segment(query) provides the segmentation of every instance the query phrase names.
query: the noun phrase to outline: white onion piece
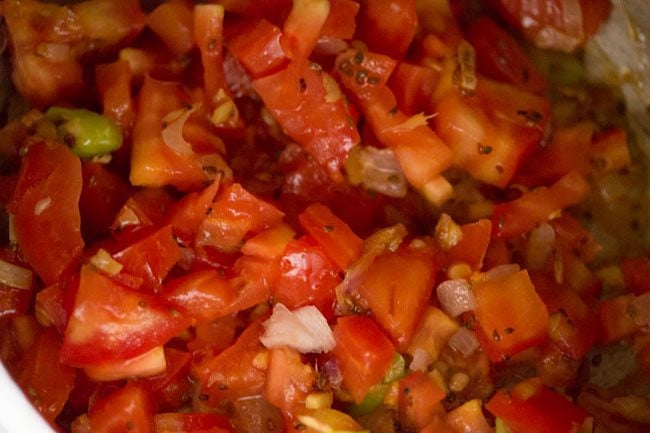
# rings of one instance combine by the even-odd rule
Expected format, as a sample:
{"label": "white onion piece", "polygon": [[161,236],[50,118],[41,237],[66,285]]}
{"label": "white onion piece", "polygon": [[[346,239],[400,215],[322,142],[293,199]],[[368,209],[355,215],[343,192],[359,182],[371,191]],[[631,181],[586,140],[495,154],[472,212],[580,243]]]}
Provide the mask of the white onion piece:
{"label": "white onion piece", "polygon": [[403,171],[392,150],[388,149],[380,149],[372,147],[365,147],[360,150],[359,160],[361,175],[361,182],[365,188],[385,195],[391,197],[404,197],[408,190],[407,182]]}
{"label": "white onion piece", "polygon": [[334,336],[325,318],[315,306],[305,306],[292,311],[279,302],[274,308],[271,317],[264,322],[265,332],[259,339],[265,347],[270,348],[285,346],[292,348],[301,353],[320,353],[330,351],[335,345]]}
{"label": "white onion piece", "polygon": [[520,266],[517,264],[508,264],[496,266],[484,273],[484,280],[489,281],[503,278],[511,275],[516,273],[520,271]]}
{"label": "white onion piece", "polygon": [[543,223],[532,230],[528,241],[526,254],[527,268],[535,270],[542,269],[546,263],[552,251],[556,236],[555,231],[551,225],[547,223]]}
{"label": "white onion piece", "polygon": [[452,317],[456,317],[465,312],[474,310],[477,305],[475,297],[468,282],[463,279],[453,279],[445,281],[438,285],[436,290],[438,298],[444,310]]}
{"label": "white onion piece", "polygon": [[201,105],[197,105],[197,106],[183,111],[179,110],[169,113],[163,120],[168,123],[161,133],[163,141],[167,146],[179,154],[184,155],[192,154],[192,145],[183,138],[183,129],[185,124],[188,119]]}
{"label": "white onion piece", "polygon": [[0,283],[13,288],[24,290],[29,290],[31,287],[33,275],[32,271],[10,263],[0,260]]}
{"label": "white onion piece", "polygon": [[468,357],[472,355],[479,347],[479,343],[473,331],[470,330],[464,327],[460,327],[451,337],[449,340],[449,344],[452,348],[461,353],[464,357]]}
{"label": "white onion piece", "polygon": [[630,312],[636,324],[640,326],[645,326],[650,324],[650,292],[649,292],[635,298],[630,305]]}
{"label": "white onion piece", "polygon": [[412,360],[408,368],[413,371],[419,370],[424,372],[428,372],[428,366],[432,363],[433,359],[430,353],[423,349],[419,348],[414,351]]}
{"label": "white onion piece", "polygon": [[98,269],[104,272],[109,275],[114,276],[120,273],[124,266],[116,260],[105,250],[100,248],[94,256],[90,258],[89,262],[93,265]]}

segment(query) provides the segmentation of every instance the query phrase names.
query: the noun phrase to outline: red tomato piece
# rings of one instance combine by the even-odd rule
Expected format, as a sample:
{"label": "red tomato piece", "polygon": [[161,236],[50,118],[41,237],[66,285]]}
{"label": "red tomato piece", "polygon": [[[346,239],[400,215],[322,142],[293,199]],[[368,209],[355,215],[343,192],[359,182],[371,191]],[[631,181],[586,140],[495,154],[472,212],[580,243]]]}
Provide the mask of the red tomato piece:
{"label": "red tomato piece", "polygon": [[475,284],[473,290],[476,297],[477,306],[474,312],[478,322],[478,337],[485,351],[493,362],[498,362],[523,350],[543,342],[547,336],[549,321],[548,310],[537,293],[526,270],[504,277]]}
{"label": "red tomato piece", "polygon": [[393,150],[409,182],[418,189],[425,187],[429,182],[436,179],[452,163],[452,153],[443,141],[426,124],[418,123],[411,125],[407,122],[411,119],[398,109],[395,96],[385,83],[397,64],[392,58],[378,54],[359,50],[347,50],[336,58],[336,68],[343,85],[353,96],[380,142]]}
{"label": "red tomato piece", "polygon": [[170,348],[165,348],[164,351],[167,367],[162,374],[141,380],[141,383],[148,387],[159,411],[176,410],[188,401],[191,397],[193,389],[189,377],[189,370],[191,358],[190,353]]}
{"label": "red tomato piece", "polygon": [[360,0],[361,7],[357,21],[358,25],[356,36],[367,44],[370,50],[375,51],[398,59],[403,58],[415,35],[418,21],[415,0]]}
{"label": "red tomato piece", "polygon": [[236,299],[227,307],[226,312],[231,313],[244,310],[269,300],[271,296],[272,284],[272,274],[276,265],[274,261],[270,259],[251,256],[243,256],[237,259],[232,269],[238,274],[229,281],[231,285],[238,293]]}
{"label": "red tomato piece", "polygon": [[166,216],[166,220],[172,225],[174,234],[184,245],[190,246],[194,244],[200,225],[206,217],[219,189],[220,185],[218,177],[212,184],[200,192],[192,192],[183,197],[179,202],[175,203]]}
{"label": "red tomato piece", "polygon": [[532,378],[516,385],[510,393],[501,389],[489,400],[485,406],[492,414],[500,418],[516,433],[545,433],[549,432],[566,433],[574,432],[580,427],[587,417],[585,410],[575,405],[568,399],[544,386],[538,378]]}
{"label": "red tomato piece", "polygon": [[286,66],[288,60],[280,44],[281,29],[263,18],[237,23],[226,29],[228,38],[226,43],[229,50],[253,78],[259,78],[276,72]]}
{"label": "red tomato piece", "polygon": [[326,20],[321,30],[321,37],[345,39],[352,39],[356,29],[356,19],[360,6],[358,2],[353,0],[330,0],[330,10]]}
{"label": "red tomato piece", "polygon": [[228,93],[223,66],[223,49],[224,39],[223,35],[224,13],[224,8],[220,5],[195,5],[193,15],[193,30],[194,38],[200,49],[203,69],[203,78],[205,91],[209,101],[216,96],[220,89]]}
{"label": "red tomato piece", "polygon": [[189,325],[189,320],[171,309],[155,297],[128,290],[87,266],[81,268],[80,282],[73,310],[66,329],[61,358],[65,364],[79,367],[105,361],[133,358],[165,343]]}
{"label": "red tomato piece", "polygon": [[156,291],[169,272],[182,257],[182,251],[174,239],[171,225],[167,225],[142,239],[132,244],[113,255],[114,258],[123,265],[126,273],[134,275],[143,279],[143,290],[150,291]]}
{"label": "red tomato piece", "polygon": [[63,333],[66,327],[68,318],[64,299],[65,295],[63,284],[59,282],[41,290],[36,294],[35,305],[35,310],[41,320],[45,320],[45,324],[52,324],[59,332]]}
{"label": "red tomato piece", "polygon": [[577,360],[582,359],[586,353],[601,337],[599,317],[575,292],[556,283],[552,274],[532,274],[531,278],[536,289],[551,315],[549,333],[550,340],[561,350],[563,354]]}
{"label": "red tomato piece", "polygon": [[492,227],[491,221],[486,219],[481,219],[475,222],[465,224],[461,225],[462,237],[459,242],[448,251],[449,263],[462,262],[466,263],[476,270],[481,269],[491,239]]}
{"label": "red tomato piece", "polygon": [[349,266],[359,257],[362,248],[363,242],[351,229],[347,224],[336,216],[327,206],[317,203],[315,203],[306,208],[299,216],[299,221],[304,230],[315,239],[323,248],[328,257],[339,266],[340,270],[345,270]]}
{"label": "red tomato piece", "polygon": [[111,228],[114,237],[119,239],[126,238],[128,242],[132,238],[133,233],[143,228],[162,225],[167,212],[174,202],[171,196],[163,188],[142,188],[129,198],[116,216]]}
{"label": "red tomato piece", "polygon": [[550,187],[540,187],[525,193],[520,197],[511,201],[498,204],[494,209],[492,218],[493,238],[500,239],[508,239],[516,237],[528,232],[537,224],[548,220],[555,213],[565,208],[579,203],[586,197],[590,190],[590,186],[584,177],[577,172],[570,172],[561,178]]}
{"label": "red tomato piece", "polygon": [[260,338],[264,331],[261,321],[255,321],[250,324],[238,338],[235,343],[227,348],[216,356],[205,360],[193,366],[192,370],[193,376],[199,379],[201,386],[201,391],[208,399],[204,402],[211,407],[217,406],[224,398],[235,399],[241,397],[257,395],[263,390],[265,382],[266,372],[264,367],[257,367],[254,363],[255,357],[265,349],[260,342]]}
{"label": "red tomato piece", "polygon": [[226,307],[230,305],[235,298],[235,293],[226,279],[220,276],[217,270],[206,270],[189,273],[166,283],[163,289],[162,297],[170,304],[186,315],[200,321],[206,321],[213,320],[223,315]]}
{"label": "red tomato piece", "polygon": [[88,421],[92,431],[99,433],[122,433],[126,431],[133,433],[155,433],[153,414],[154,410],[153,402],[148,392],[143,388],[134,384],[127,384],[126,386],[115,391],[94,403],[88,413]]}
{"label": "red tomato piece", "polygon": [[395,352],[394,346],[377,325],[368,316],[348,316],[339,317],[333,331],[336,345],[332,352],[341,372],[344,384],[349,390],[356,403],[362,402],[368,390],[382,379],[392,363]]}
{"label": "red tomato piece", "polygon": [[[198,153],[183,137],[184,116],[188,113],[174,117],[170,123],[165,120],[168,115],[177,113],[191,102],[189,96],[179,83],[155,80],[146,74],[138,99],[138,106],[147,108],[147,110],[138,110],[133,131],[130,180],[133,185],[158,187],[166,185],[172,185],[184,190],[198,188],[214,178],[219,169],[224,163],[216,152]],[[167,141],[163,137],[163,131],[169,132]],[[171,127],[176,128],[170,132]]]}
{"label": "red tomato piece", "polygon": [[436,384],[421,371],[416,370],[399,381],[398,396],[398,411],[401,420],[406,420],[407,424],[411,425],[419,431],[432,422],[436,414],[444,412],[441,402],[448,394]]}
{"label": "red tomato piece", "polygon": [[264,396],[270,403],[282,410],[285,417],[292,418],[304,405],[305,399],[313,387],[316,375],[312,367],[302,362],[300,355],[297,351],[286,347],[272,348],[269,354],[269,361],[264,390]]}
{"label": "red tomato piece", "polygon": [[282,71],[253,81],[253,87],[260,96],[269,110],[287,135],[303,146],[307,152],[321,167],[325,168],[332,179],[338,181],[342,180],[341,169],[347,158],[352,147],[359,143],[360,139],[357,129],[351,119],[346,103],[334,79],[317,65],[294,61]]}
{"label": "red tomato piece", "polygon": [[639,257],[629,257],[622,260],[620,264],[621,270],[623,274],[627,289],[638,295],[641,295],[650,291],[650,256],[641,256]]}
{"label": "red tomato piece", "polygon": [[34,141],[27,144],[27,152],[22,164],[18,181],[13,199],[9,206],[9,211],[15,215],[13,223],[16,240],[25,259],[48,285],[53,283],[68,269],[74,265],[85,245],[81,235],[79,201],[82,189],[82,173],[80,159],[62,144],[52,142]]}
{"label": "red tomato piece", "polygon": [[246,241],[241,249],[242,254],[272,260],[282,255],[288,243],[294,238],[295,234],[294,230],[287,223],[281,223],[263,231]]}
{"label": "red tomato piece", "polygon": [[88,162],[82,162],[82,168],[83,184],[79,201],[82,234],[87,241],[92,241],[109,234],[109,228],[116,216],[131,194],[131,188],[122,178],[107,168],[103,164]]}
{"label": "red tomato piece", "polygon": [[161,433],[223,433],[230,432],[231,428],[229,419],[222,415],[207,413],[159,413],[154,416],[155,431]]}
{"label": "red tomato piece", "polygon": [[555,129],[550,143],[536,150],[521,170],[517,180],[527,185],[545,185],[556,181],[571,171],[576,171],[585,174],[589,171],[589,155],[593,133],[596,125],[590,122],[583,122],[567,127]]}
{"label": "red tomato piece", "polygon": [[244,238],[250,233],[257,233],[281,222],[284,214],[273,205],[262,200],[247,191],[240,184],[233,184],[223,188],[217,198],[208,211],[208,216],[200,226],[197,242],[198,246],[210,246],[224,252],[233,252],[239,249]]}
{"label": "red tomato piece", "polygon": [[401,111],[408,115],[414,115],[425,111],[429,109],[431,98],[439,77],[439,72],[429,67],[404,62],[400,62],[391,76],[388,83],[389,86],[395,95],[398,105]]}
{"label": "red tomato piece", "polygon": [[529,58],[519,43],[514,38],[491,19],[486,17],[482,17],[473,21],[466,31],[467,40],[475,48],[477,68],[479,72],[492,79],[512,84],[527,91],[537,94],[544,94],[548,88],[548,83],[545,78]]}
{"label": "red tomato piece", "polygon": [[114,62],[106,64],[100,64],[95,67],[95,76],[97,89],[102,101],[103,115],[109,118],[119,125],[127,135],[130,134],[136,116],[134,103],[131,92],[131,85],[132,73],[129,64],[126,60],[118,60]]}
{"label": "red tomato piece", "polygon": [[311,238],[307,236],[289,242],[277,264],[276,276],[273,281],[273,296],[277,302],[282,303],[290,309],[306,305],[314,305],[327,317],[333,317],[335,297],[335,288],[341,281],[338,268],[327,256],[323,249]]}
{"label": "red tomato piece", "polygon": [[59,353],[61,349],[60,335],[54,329],[50,328],[41,333],[34,345],[27,350],[21,364],[22,369],[18,377],[17,381],[23,389],[30,400],[48,422],[54,424],[56,418],[62,410],[74,385],[76,374],[75,370],[60,363],[59,358]]}
{"label": "red tomato piece", "polygon": [[584,44],[589,37],[596,33],[600,24],[606,20],[611,9],[611,3],[606,0],[574,0],[566,1],[556,0],[548,1],[536,0],[532,1],[514,0],[493,0],[492,2],[511,25],[518,29],[530,40],[540,47],[568,51],[572,51]]}
{"label": "red tomato piece", "polygon": [[159,37],[160,37],[170,51],[175,55],[183,55],[190,51],[194,45],[193,30],[193,20],[192,9],[189,3],[181,0],[174,0],[160,4],[146,16],[146,25]]}
{"label": "red tomato piece", "polygon": [[429,301],[439,266],[431,250],[426,248],[421,250],[405,247],[394,252],[390,252],[380,255],[374,259],[360,285],[357,291],[366,302],[374,318],[400,348],[404,348],[408,345]]}
{"label": "red tomato piece", "polygon": [[620,340],[635,333],[640,327],[629,314],[630,305],[635,298],[633,294],[619,296],[615,298],[600,302],[600,318],[603,329],[603,343],[608,344]]}

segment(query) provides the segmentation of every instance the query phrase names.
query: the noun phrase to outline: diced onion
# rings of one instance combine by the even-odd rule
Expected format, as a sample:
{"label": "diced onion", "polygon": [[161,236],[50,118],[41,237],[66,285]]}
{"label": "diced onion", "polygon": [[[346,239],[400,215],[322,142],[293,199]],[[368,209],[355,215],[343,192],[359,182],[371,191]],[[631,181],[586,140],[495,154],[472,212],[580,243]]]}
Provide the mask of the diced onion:
{"label": "diced onion", "polygon": [[433,359],[430,353],[423,349],[419,348],[414,351],[412,360],[408,368],[413,371],[419,370],[424,372],[428,372],[428,366],[432,363]]}
{"label": "diced onion", "polygon": [[514,264],[509,264],[496,266],[484,273],[484,281],[489,281],[499,279],[511,275],[520,271],[520,265],[512,263]]}
{"label": "diced onion", "polygon": [[271,317],[264,322],[265,332],[260,338],[261,343],[268,348],[283,346],[293,348],[302,353],[320,353],[330,351],[335,345],[334,336],[325,318],[315,306],[305,306],[292,311],[279,302],[274,308]]}
{"label": "diced onion", "polygon": [[33,273],[31,270],[0,260],[0,283],[13,288],[24,290],[29,290],[31,287],[33,277]]}
{"label": "diced onion", "polygon": [[90,258],[89,262],[99,270],[109,275],[114,276],[120,273],[123,267],[123,265],[114,259],[107,251],[103,249],[99,249],[97,253]]}
{"label": "diced onion", "polygon": [[435,236],[438,243],[443,249],[447,251],[459,243],[463,235],[462,231],[459,225],[453,221],[453,219],[448,214],[444,213],[440,217],[435,228]]}
{"label": "diced onion", "polygon": [[631,302],[630,307],[630,313],[634,320],[637,325],[641,326],[645,326],[650,324],[650,291],[637,297]]}
{"label": "diced onion", "polygon": [[532,230],[528,242],[526,254],[527,268],[535,270],[542,269],[546,263],[552,251],[555,240],[555,231],[551,225],[547,223],[543,223]]}
{"label": "diced onion", "polygon": [[474,353],[479,347],[479,343],[474,333],[470,330],[464,327],[460,327],[449,340],[449,345],[454,349],[461,353],[464,357],[468,357]]}
{"label": "diced onion", "polygon": [[408,190],[407,182],[403,171],[392,150],[388,149],[380,149],[372,147],[362,147],[358,155],[361,179],[361,183],[366,189],[377,192],[390,197],[404,197]]}
{"label": "diced onion", "polygon": [[452,317],[456,317],[465,312],[474,310],[477,305],[475,297],[468,282],[463,279],[453,279],[445,281],[438,285],[436,290],[438,298],[444,310]]}

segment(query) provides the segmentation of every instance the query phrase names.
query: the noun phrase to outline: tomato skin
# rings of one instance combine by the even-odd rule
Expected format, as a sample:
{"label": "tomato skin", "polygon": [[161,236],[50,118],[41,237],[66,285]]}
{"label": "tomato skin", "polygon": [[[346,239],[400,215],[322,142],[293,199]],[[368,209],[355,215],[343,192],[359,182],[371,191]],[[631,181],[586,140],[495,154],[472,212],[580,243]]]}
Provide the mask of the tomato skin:
{"label": "tomato skin", "polygon": [[358,25],[356,36],[368,44],[369,49],[398,59],[404,56],[415,34],[418,20],[415,0],[362,0],[358,18]]}
{"label": "tomato skin", "polygon": [[72,267],[83,249],[84,242],[81,236],[79,201],[82,189],[82,173],[80,159],[63,145],[55,142],[31,141],[27,146],[27,152],[21,168],[18,182],[9,211],[15,215],[14,222],[15,236],[24,258],[47,284],[53,283],[68,269]]}
{"label": "tomato skin", "polygon": [[404,247],[394,252],[389,252],[376,257],[368,269],[364,278],[358,290],[360,295],[366,302],[373,316],[383,329],[387,332],[398,347],[405,348],[409,343],[417,325],[423,314],[432,292],[435,281],[436,273],[439,266],[435,257],[430,250],[419,251],[408,247]]}
{"label": "tomato skin", "polygon": [[[576,426],[581,426],[588,415],[585,411],[572,403],[565,397],[552,391],[541,383],[537,377],[516,385],[514,389],[509,394],[501,388],[487,403],[485,407],[494,415],[504,420],[506,424],[516,432],[542,433],[546,432],[569,433],[575,431]],[[525,398],[518,394],[518,388],[531,388],[527,391],[533,394]]]}
{"label": "tomato skin", "polygon": [[327,317],[332,318],[334,314],[335,288],[341,281],[337,266],[329,260],[326,254],[314,239],[306,236],[288,243],[283,254],[277,264],[277,274],[273,282],[273,295],[276,301],[285,304],[290,310],[306,305],[314,305]]}
{"label": "tomato skin", "polygon": [[566,2],[555,0],[549,2],[538,0],[531,1],[515,0],[494,0],[490,2],[495,5],[504,18],[512,25],[517,28],[530,40],[540,47],[560,50],[570,52],[583,45],[589,37],[595,34],[600,24],[606,20],[611,9],[610,1],[603,0],[573,0]]}
{"label": "tomato skin", "polygon": [[[97,84],[98,92],[102,100],[103,114],[118,124],[126,134],[130,134],[136,114],[134,103],[131,93],[131,86],[132,74],[129,64],[126,60],[118,60],[112,63],[96,65],[95,70],[95,76]],[[121,154],[126,153],[122,150]]]}
{"label": "tomato skin", "polygon": [[200,381],[202,393],[208,396],[205,404],[213,407],[218,406],[219,402],[226,398],[233,400],[242,397],[257,395],[262,391],[265,383],[266,370],[255,366],[253,361],[258,354],[265,349],[260,342],[260,337],[264,331],[261,321],[255,321],[249,325],[233,344],[217,355],[204,360],[200,360],[192,366],[192,374]]}
{"label": "tomato skin", "polygon": [[304,402],[306,397],[313,387],[316,375],[311,366],[303,363],[299,353],[295,350],[284,347],[280,347],[271,349],[269,355],[269,366],[267,372],[263,395],[272,404],[280,409],[287,418],[291,418],[302,408],[304,408]]}
{"label": "tomato skin", "polygon": [[79,285],[73,310],[66,329],[61,355],[63,364],[81,367],[104,361],[126,359],[132,358],[165,343],[189,325],[189,319],[177,313],[173,314],[168,307],[155,297],[128,290],[110,279],[100,274],[88,266],[82,266]]}
{"label": "tomato skin", "polygon": [[40,412],[50,423],[54,424],[56,418],[62,410],[74,385],[76,374],[75,370],[59,363],[59,354],[61,347],[60,335],[55,330],[51,328],[42,332],[33,346],[27,350],[21,364],[22,369],[18,377],[17,381]]}
{"label": "tomato skin", "polygon": [[492,217],[493,238],[500,239],[511,239],[528,232],[538,223],[548,220],[553,213],[566,207],[579,203],[586,197],[590,190],[590,186],[586,180],[580,173],[573,171],[565,175],[549,187],[540,187],[525,193],[520,197],[511,201],[498,204],[494,209]]}
{"label": "tomato skin", "polygon": [[391,364],[396,350],[393,345],[376,324],[367,316],[346,316],[337,318],[337,323],[333,330],[336,345],[332,352],[342,374],[343,382],[349,390],[356,403],[361,403],[369,389],[383,378]]}
{"label": "tomato skin", "polygon": [[522,271],[505,277],[476,284],[473,288],[477,304],[475,312],[479,327],[477,332],[480,341],[491,361],[498,362],[523,350],[543,342],[547,337],[549,315],[546,307],[535,290],[527,271]]}
{"label": "tomato skin", "polygon": [[347,224],[336,216],[332,212],[328,207],[318,203],[315,203],[306,208],[298,217],[301,225],[323,248],[328,257],[339,266],[341,270],[345,270],[354,261],[358,258],[361,252],[363,242],[350,228]]}
{"label": "tomato skin", "polygon": [[399,381],[398,400],[398,411],[401,419],[412,425],[419,431],[432,421],[435,415],[444,411],[440,402],[445,398],[447,393],[437,385],[420,370],[416,370],[404,378]]}
{"label": "tomato skin", "polygon": [[229,50],[249,73],[254,78],[259,78],[276,72],[286,66],[288,60],[280,45],[281,29],[265,19],[257,19],[237,23],[226,29],[227,35],[232,34],[227,40],[227,46]]}
{"label": "tomato skin", "polygon": [[650,291],[650,256],[642,256],[640,257],[629,257],[622,260],[620,265],[622,270],[625,282],[628,289],[637,295],[641,295]]}
{"label": "tomato skin", "polygon": [[166,283],[163,289],[162,297],[171,305],[175,306],[183,313],[200,321],[214,320],[224,314],[225,309],[235,298],[235,293],[226,279],[220,276],[217,270],[206,270],[189,273]]}
{"label": "tomato skin", "polygon": [[143,388],[134,384],[127,384],[126,386],[117,390],[95,403],[88,412],[89,423],[93,432],[102,433],[122,433],[126,431],[137,433],[154,433],[153,403],[150,394]]}
{"label": "tomato skin", "polygon": [[126,273],[142,278],[143,282],[142,289],[145,291],[152,292],[157,290],[169,272],[181,258],[182,253],[180,248],[174,239],[171,225],[167,225],[121,250],[113,255],[115,259],[123,265]]}
{"label": "tomato skin", "polygon": [[490,220],[485,219],[481,219],[475,222],[465,224],[461,226],[462,236],[461,240],[448,251],[448,255],[450,263],[465,262],[474,269],[480,269],[483,265],[483,261],[487,251],[491,239],[492,225]]}
{"label": "tomato skin", "polygon": [[486,17],[481,17],[472,22],[466,32],[466,37],[475,50],[476,54],[477,69],[481,73],[492,79],[512,84],[527,91],[537,94],[544,94],[548,88],[548,83],[545,78],[529,58],[520,45],[514,38],[491,19]]}

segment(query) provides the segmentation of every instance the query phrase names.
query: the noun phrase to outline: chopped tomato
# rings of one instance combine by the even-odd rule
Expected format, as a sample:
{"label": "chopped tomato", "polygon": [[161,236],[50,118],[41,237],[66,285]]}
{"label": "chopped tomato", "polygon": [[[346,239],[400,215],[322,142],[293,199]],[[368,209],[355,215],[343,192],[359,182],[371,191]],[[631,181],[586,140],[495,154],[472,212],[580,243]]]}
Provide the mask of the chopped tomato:
{"label": "chopped tomato", "polygon": [[370,266],[358,290],[361,297],[365,300],[372,315],[391,337],[398,347],[407,347],[412,337],[416,326],[421,318],[434,286],[438,265],[430,250],[425,247],[421,250],[411,247],[403,247],[394,252],[390,252],[377,256]]}
{"label": "chopped tomato", "polygon": [[321,204],[315,203],[308,207],[304,212],[299,215],[299,221],[301,225],[323,248],[328,257],[339,266],[341,270],[345,270],[351,263],[357,259],[361,252],[362,246],[362,241],[350,228],[345,222],[341,220],[327,207]]}
{"label": "chopped tomato", "polygon": [[580,428],[587,417],[587,413],[581,408],[571,403],[568,399],[544,386],[538,378],[532,378],[518,384],[508,393],[504,390],[500,390],[487,402],[486,407],[491,413],[500,418],[516,433],[530,432],[535,433],[549,432],[566,433],[573,432]]}
{"label": "chopped tomato", "polygon": [[222,415],[207,413],[159,413],[154,416],[155,431],[159,433],[225,433],[231,431],[230,423],[228,419]]}
{"label": "chopped tomato", "polygon": [[383,378],[391,364],[395,353],[395,348],[390,341],[370,318],[363,316],[348,316],[338,318],[334,331],[336,345],[332,352],[340,369],[343,378],[343,382],[352,395],[356,403],[362,402],[369,389]]}
{"label": "chopped tomato", "polygon": [[438,79],[438,71],[430,67],[404,62],[400,62],[391,76],[388,83],[389,86],[395,95],[399,108],[406,114],[410,116],[423,112],[429,109],[430,101]]}
{"label": "chopped tomato", "polygon": [[526,271],[521,271],[505,277],[478,283],[473,288],[477,304],[475,312],[479,328],[477,329],[480,342],[490,358],[494,362],[499,362],[523,350],[538,344],[546,339],[549,322],[549,312],[537,293]]}
{"label": "chopped tomato", "polygon": [[86,265],[82,267],[79,285],[73,310],[65,332],[65,337],[61,353],[61,360],[66,364],[76,366],[84,366],[108,360],[116,360],[132,358],[166,342],[189,325],[189,320],[162,303],[158,298],[129,290],[123,287]]}
{"label": "chopped tomato", "polygon": [[483,266],[483,261],[491,239],[492,225],[490,221],[486,219],[481,219],[475,222],[461,225],[462,236],[458,243],[447,252],[451,263],[458,262],[466,263],[474,269],[479,269]]}
{"label": "chopped tomato", "polygon": [[136,433],[154,433],[154,420],[153,416],[154,406],[149,393],[144,389],[134,384],[127,384],[126,386],[117,390],[94,403],[88,413],[87,422],[93,432],[102,433],[120,433],[126,431]]}
{"label": "chopped tomato", "polygon": [[362,0],[358,20],[358,27],[356,36],[366,42],[370,50],[385,54],[398,59],[405,55],[415,35],[418,22],[415,0]]}
{"label": "chopped tomato", "polygon": [[75,382],[75,370],[59,363],[59,354],[61,347],[60,335],[54,330],[50,328],[42,332],[35,343],[27,351],[21,363],[21,371],[17,379],[18,383],[26,390],[27,397],[31,400],[42,415],[52,424],[63,409]]}
{"label": "chopped tomato", "polygon": [[55,142],[35,141],[27,144],[27,150],[9,211],[15,215],[13,222],[16,240],[25,259],[47,284],[53,283],[75,264],[84,246],[84,242],[81,236],[79,201],[82,189],[82,173],[80,159],[63,145]]}
{"label": "chopped tomato", "polygon": [[123,265],[126,273],[142,278],[143,282],[142,289],[148,291],[155,291],[160,285],[169,272],[181,258],[182,253],[179,246],[174,239],[171,226],[167,225],[142,239],[132,244],[113,255],[115,259]]}
{"label": "chopped tomato", "polygon": [[231,30],[232,36],[227,39],[227,46],[229,50],[252,76],[254,78],[259,78],[276,72],[286,66],[287,60],[286,56],[280,45],[281,29],[264,19],[257,19],[234,24]]}
{"label": "chopped tomato", "polygon": [[611,9],[610,2],[603,0],[589,1],[585,0],[551,1],[494,0],[490,3],[495,5],[509,23],[518,29],[530,40],[540,47],[568,51],[572,51],[581,46],[597,31],[600,24],[606,20]]}
{"label": "chopped tomato", "polygon": [[635,298],[633,294],[623,295],[601,302],[600,307],[600,317],[603,328],[602,338],[605,343],[610,343],[629,336],[638,330],[639,326],[629,314],[630,305]]}
{"label": "chopped tomato", "polygon": [[421,370],[416,370],[404,378],[399,381],[398,398],[398,409],[400,416],[419,431],[431,422],[436,414],[440,414],[443,410],[441,402],[448,394],[429,378]]}
{"label": "chopped tomato", "polygon": [[321,30],[321,37],[329,38],[352,39],[356,29],[356,19],[360,6],[358,2],[354,0],[330,0],[330,10],[326,20]]}
{"label": "chopped tomato", "polygon": [[629,290],[637,295],[641,295],[650,291],[650,256],[642,256],[640,257],[630,257],[622,260],[620,265],[625,280],[626,286]]}
{"label": "chopped tomato", "polygon": [[200,321],[214,320],[224,314],[226,307],[232,303],[235,298],[235,293],[226,279],[220,276],[217,270],[206,270],[193,272],[168,282],[164,285],[162,297],[170,304],[186,315]]}
{"label": "chopped tomato", "polygon": [[268,367],[264,391],[265,398],[272,404],[279,408],[287,418],[292,419],[300,410],[305,408],[305,399],[313,387],[316,375],[312,367],[302,362],[300,355],[295,350],[284,347],[272,348],[269,353]]}
{"label": "chopped tomato", "polygon": [[335,296],[335,289],[341,280],[337,266],[329,260],[322,247],[317,244],[314,239],[307,236],[296,240],[291,240],[287,245],[277,264],[277,275],[274,279],[272,292],[275,300],[291,309],[306,305],[314,305],[327,317],[333,317]]}
{"label": "chopped tomato", "polygon": [[118,60],[112,63],[96,65],[95,70],[95,74],[98,91],[102,99],[103,114],[115,122],[122,128],[125,133],[130,134],[135,118],[135,107],[131,92],[131,85],[132,73],[129,64],[126,60]]}
{"label": "chopped tomato", "polygon": [[235,398],[258,395],[263,389],[266,375],[266,364],[254,361],[260,356],[264,356],[264,349],[260,342],[260,337],[264,331],[261,321],[255,321],[250,324],[239,337],[235,343],[214,357],[203,360],[192,367],[192,374],[199,379],[201,386],[201,392],[207,405],[215,408],[226,397]]}
{"label": "chopped tomato", "polygon": [[548,84],[545,78],[529,58],[519,43],[507,32],[491,19],[486,17],[482,17],[473,21],[466,31],[466,37],[475,49],[477,68],[479,72],[493,79],[512,84],[518,87],[537,94],[542,94],[548,90]]}
{"label": "chopped tomato", "polygon": [[492,218],[493,237],[509,239],[523,234],[531,230],[537,224],[551,218],[566,207],[577,204],[584,199],[590,190],[590,186],[582,175],[576,172],[570,172],[561,178],[550,187],[540,187],[525,193],[520,197],[512,201],[499,204],[495,207]]}
{"label": "chopped tomato", "polygon": [[148,14],[145,21],[147,26],[159,37],[160,37],[171,52],[176,55],[182,55],[187,53],[194,45],[193,32],[193,21],[192,10],[189,4],[182,0],[174,0],[161,4]]}
{"label": "chopped tomato", "polygon": [[142,383],[151,390],[151,394],[156,402],[156,405],[159,411],[174,410],[178,409],[190,399],[192,391],[192,385],[189,378],[189,371],[191,356],[189,353],[183,351],[165,347],[164,352],[167,366],[164,372],[155,376],[142,379]]}

